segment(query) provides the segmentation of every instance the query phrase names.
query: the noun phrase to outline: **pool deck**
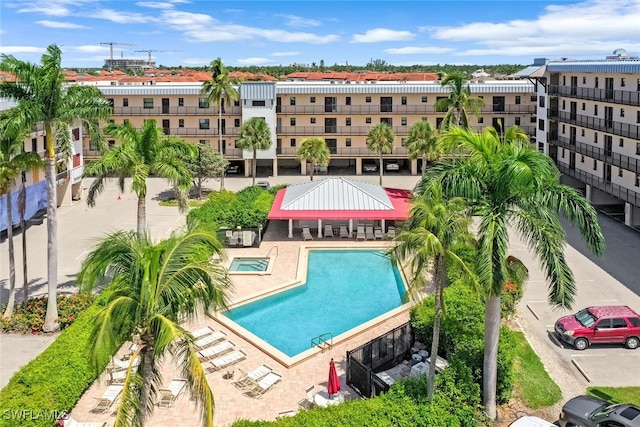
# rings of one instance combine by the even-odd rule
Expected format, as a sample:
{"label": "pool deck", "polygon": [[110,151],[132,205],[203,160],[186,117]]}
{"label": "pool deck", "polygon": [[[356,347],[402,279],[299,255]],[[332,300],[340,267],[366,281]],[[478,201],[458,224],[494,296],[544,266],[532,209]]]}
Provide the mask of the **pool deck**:
{"label": "pool deck", "polygon": [[[346,352],[408,321],[410,311],[406,308],[375,326],[359,331],[356,335],[333,345],[331,349],[316,353],[288,368],[216,319],[202,315],[196,320],[186,324],[187,329],[192,330],[205,326],[224,331],[230,341],[247,354],[246,360],[226,369],[206,375],[214,394],[216,407],[214,420],[215,426],[227,426],[241,418],[255,420],[273,420],[281,411],[300,410],[299,402],[306,398],[305,389],[311,385],[315,386],[314,392],[326,391],[330,359],[334,359],[344,395],[348,399],[358,399],[359,395],[346,386],[345,370],[346,366]],[[294,233],[294,239],[287,239],[287,222],[272,221],[259,248],[231,248],[227,250],[227,258],[221,262],[227,265],[234,256],[251,257],[277,253],[271,274],[232,275],[235,289],[231,299],[232,304],[256,297],[296,281],[299,273],[298,261],[301,247],[374,248],[389,244],[385,241],[357,241],[353,239],[327,238],[316,238],[312,241],[303,242],[299,232]],[[223,378],[227,372],[234,371],[235,379],[239,374],[238,367],[246,372],[265,363],[283,377],[281,382],[260,399],[249,397],[233,385],[233,381]],[[147,424],[155,426],[201,426],[199,411],[186,390],[171,409],[157,408]],[[103,374],[85,393],[72,412],[73,418],[84,422],[91,421],[107,422],[110,427],[114,424],[112,413],[117,406],[113,406],[111,411],[104,414],[95,414],[90,412],[96,401],[106,389],[106,374]],[[165,360],[161,368],[165,386],[174,378],[180,378],[179,367],[171,360]],[[126,344],[121,353],[127,353]]]}

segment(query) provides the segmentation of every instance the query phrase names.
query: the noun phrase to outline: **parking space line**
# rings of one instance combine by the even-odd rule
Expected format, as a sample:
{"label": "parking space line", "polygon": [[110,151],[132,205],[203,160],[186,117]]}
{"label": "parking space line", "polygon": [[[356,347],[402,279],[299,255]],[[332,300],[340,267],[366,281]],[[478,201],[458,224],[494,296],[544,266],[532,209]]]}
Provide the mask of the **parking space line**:
{"label": "parking space line", "polygon": [[587,381],[587,382],[591,382],[591,379],[578,363],[572,358],[571,360],[573,364],[576,368],[583,376]]}
{"label": "parking space line", "polygon": [[536,320],[540,320],[540,318],[533,308],[528,304],[526,306],[536,319]]}

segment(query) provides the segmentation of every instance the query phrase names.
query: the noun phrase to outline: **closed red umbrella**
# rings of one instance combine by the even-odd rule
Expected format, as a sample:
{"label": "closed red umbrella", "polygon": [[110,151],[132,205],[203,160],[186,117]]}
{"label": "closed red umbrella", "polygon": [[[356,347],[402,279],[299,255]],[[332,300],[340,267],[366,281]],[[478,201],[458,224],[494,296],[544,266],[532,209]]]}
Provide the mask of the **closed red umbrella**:
{"label": "closed red umbrella", "polygon": [[341,390],[340,383],[333,360],[331,358],[330,364],[328,384],[328,393],[330,396],[336,394]]}

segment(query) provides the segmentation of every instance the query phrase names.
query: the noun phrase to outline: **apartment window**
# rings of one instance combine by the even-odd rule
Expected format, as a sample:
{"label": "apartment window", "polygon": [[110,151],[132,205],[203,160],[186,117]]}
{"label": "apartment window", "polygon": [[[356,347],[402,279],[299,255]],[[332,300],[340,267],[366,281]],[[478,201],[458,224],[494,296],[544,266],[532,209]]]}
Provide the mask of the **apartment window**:
{"label": "apartment window", "polygon": [[402,96],[401,99],[401,105],[407,105],[407,98],[406,96]]}
{"label": "apartment window", "polygon": [[540,96],[539,101],[539,106],[540,108],[544,108],[545,106],[545,98],[544,96]]}
{"label": "apartment window", "polygon": [[179,99],[178,97],[178,106],[180,107],[184,107],[184,98],[180,97]]}
{"label": "apartment window", "polygon": [[[99,149],[99,145],[98,141],[92,138],[89,142],[89,150],[94,151],[100,150]],[[34,152],[37,152],[36,147],[37,149],[37,139],[33,139],[31,144],[35,144],[32,147]]]}
{"label": "apartment window", "polygon": [[637,115],[636,122],[639,123],[640,123],[640,111],[637,111]]}
{"label": "apartment window", "polygon": [[238,128],[239,127],[241,126],[240,121],[242,121],[238,118],[237,118],[235,119],[234,120],[234,127]]}
{"label": "apartment window", "polygon": [[291,138],[290,141],[290,146],[292,147],[296,147],[296,140],[295,138]]}
{"label": "apartment window", "polygon": [[565,158],[565,150],[563,147],[561,154],[561,158]]}
{"label": "apartment window", "polygon": [[635,185],[636,187],[640,187],[640,174],[636,174],[635,181]]}
{"label": "apartment window", "polygon": [[521,103],[521,96],[515,96],[515,103],[516,105],[520,105]]}
{"label": "apartment window", "polygon": [[406,144],[406,138],[401,138],[401,146],[405,146]]}
{"label": "apartment window", "polygon": [[401,117],[401,124],[402,126],[406,126],[407,124],[407,118],[405,117]]}
{"label": "apartment window", "polygon": [[581,129],[581,136],[584,137],[585,135],[585,129],[583,129],[585,128]]}
{"label": "apartment window", "polygon": [[530,116],[530,123],[535,123],[536,121],[536,117],[534,116]]}
{"label": "apartment window", "polygon": [[32,152],[36,152],[38,151],[37,138],[32,138],[32,145],[31,150]]}
{"label": "apartment window", "polygon": [[545,130],[544,121],[543,119],[539,119],[538,122],[538,129],[542,131],[544,131]]}
{"label": "apartment window", "polygon": [[421,101],[423,103],[427,103],[428,101],[428,97],[426,96],[422,96]]}
{"label": "apartment window", "polygon": [[594,105],[594,116],[597,116],[598,114],[598,105]]}
{"label": "apartment window", "polygon": [[123,122],[124,125],[129,125],[130,123],[129,119],[124,119]]}
{"label": "apartment window", "polygon": [[478,117],[478,123],[480,124],[484,123],[484,117]]}
{"label": "apartment window", "polygon": [[209,119],[199,119],[199,129],[210,129],[210,126]]}
{"label": "apartment window", "polygon": [[532,95],[530,99],[530,101],[534,103],[537,102],[537,95]]}
{"label": "apartment window", "polygon": [[240,100],[236,100],[232,101],[235,103],[233,105],[237,107],[240,106]]}
{"label": "apartment window", "polygon": [[581,155],[581,157],[580,162],[583,163],[584,163],[584,155]]}
{"label": "apartment window", "polygon": [[345,125],[347,126],[351,126],[351,118],[347,117],[345,120]]}
{"label": "apartment window", "polygon": [[566,85],[566,76],[563,76],[562,79],[562,85]]}
{"label": "apartment window", "polygon": [[313,96],[311,97],[310,98],[310,103],[314,103],[316,102],[316,98],[317,97]]}
{"label": "apartment window", "polygon": [[255,107],[262,106],[266,106],[266,101],[264,100],[253,100],[252,102],[252,106]]}
{"label": "apartment window", "polygon": [[290,97],[290,104],[291,106],[295,106],[296,104],[296,98],[297,97],[294,96]]}
{"label": "apartment window", "polygon": [[179,119],[178,123],[178,127],[180,128],[184,128],[184,119]]}
{"label": "apartment window", "polygon": [[371,117],[366,117],[365,119],[365,123],[367,124],[371,124]]}
{"label": "apartment window", "polygon": [[210,144],[210,140],[203,139],[199,140],[199,142],[200,145],[204,145],[209,146]]}
{"label": "apartment window", "polygon": [[562,100],[562,110],[565,110],[566,108],[566,101],[564,100]]}
{"label": "apartment window", "polygon": [[594,86],[594,88],[598,88],[599,86],[599,77],[595,77]]}
{"label": "apartment window", "polygon": [[562,124],[561,133],[564,134],[566,133],[566,125],[564,124]]}
{"label": "apartment window", "polygon": [[582,80],[582,84],[586,84],[586,80],[587,80],[585,75],[584,77],[583,75]]}
{"label": "apartment window", "polygon": [[598,133],[596,132],[594,132],[594,144],[597,144],[598,142]]}
{"label": "apartment window", "polygon": [[311,117],[310,119],[310,123],[313,124],[317,123],[316,122],[316,118],[315,117]]}
{"label": "apartment window", "polygon": [[625,109],[623,108],[621,108],[620,112],[620,116],[621,118],[625,117]]}
{"label": "apartment window", "polygon": [[108,140],[108,146],[111,147],[115,146],[115,140]]}
{"label": "apartment window", "polygon": [[351,105],[351,97],[349,96],[347,96],[345,100],[345,104],[347,105]]}
{"label": "apartment window", "polygon": [[113,119],[109,119],[109,123],[112,124],[116,123],[115,122],[115,120]]}
{"label": "apartment window", "polygon": [[621,80],[620,86],[623,87],[627,86],[626,85],[626,78],[622,77]]}
{"label": "apartment window", "polygon": [[365,101],[367,103],[371,103],[371,96],[366,96]]}
{"label": "apartment window", "polygon": [[114,107],[114,99],[112,98],[108,98],[107,100],[112,108]]}
{"label": "apartment window", "polygon": [[637,80],[637,89],[635,90],[640,91],[640,78],[638,79]]}
{"label": "apartment window", "polygon": [[143,101],[143,108],[148,109],[154,108],[153,107],[153,98],[144,98]]}
{"label": "apartment window", "polygon": [[597,170],[597,159],[593,159],[593,169],[594,171]]}
{"label": "apartment window", "polygon": [[619,177],[623,177],[623,169],[619,167],[618,170],[618,175]]}
{"label": "apartment window", "polygon": [[129,102],[128,98],[123,98],[123,102],[122,105],[123,107],[127,107],[129,106]]}
{"label": "apartment window", "polygon": [[204,98],[200,97],[198,101],[198,107],[201,108],[209,108],[209,102],[208,98]]}
{"label": "apartment window", "polygon": [[290,118],[290,125],[292,126],[296,126],[296,118]]}
{"label": "apartment window", "polygon": [[619,147],[623,147],[624,145],[624,140],[625,139],[621,138],[619,140]]}
{"label": "apartment window", "polygon": [[345,143],[346,147],[351,147],[351,138],[346,138],[346,142]]}
{"label": "apartment window", "polygon": [[638,143],[636,143],[636,155],[640,155],[640,142]]}
{"label": "apartment window", "polygon": [[515,123],[513,123],[517,126],[520,126],[521,124],[521,118],[519,117],[515,117]]}
{"label": "apartment window", "polygon": [[586,109],[586,103],[583,102],[582,105],[582,111],[585,111]]}
{"label": "apartment window", "polygon": [[421,120],[427,122],[428,122],[428,118],[426,117],[422,117]]}

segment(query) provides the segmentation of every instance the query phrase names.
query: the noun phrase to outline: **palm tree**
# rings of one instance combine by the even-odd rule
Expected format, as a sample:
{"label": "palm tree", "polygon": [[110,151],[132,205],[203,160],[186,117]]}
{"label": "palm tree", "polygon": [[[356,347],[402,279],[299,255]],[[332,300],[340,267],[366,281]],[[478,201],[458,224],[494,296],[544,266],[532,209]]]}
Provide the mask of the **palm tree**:
{"label": "palm tree", "polygon": [[435,288],[435,309],[432,341],[428,380],[428,399],[431,400],[434,390],[435,373],[439,342],[441,315],[443,304],[443,291],[447,277],[446,267],[448,263],[458,264],[469,277],[474,276],[464,262],[453,250],[456,245],[470,238],[469,231],[470,220],[463,198],[443,199],[440,187],[435,183],[428,191],[414,200],[407,223],[394,240],[396,244],[391,253],[402,263],[406,263],[411,275],[408,285],[408,296],[414,300],[419,300],[423,290],[429,281],[428,273],[431,272],[431,278]]}
{"label": "palm tree", "polygon": [[7,214],[7,235],[9,262],[9,296],[6,309],[3,315],[5,317],[12,317],[15,303],[15,255],[13,242],[12,189],[16,183],[16,178],[20,177],[24,172],[43,167],[44,163],[36,152],[24,152],[24,140],[26,131],[18,129],[12,129],[8,115],[2,115],[0,127],[0,195],[5,195]]}
{"label": "palm tree", "polygon": [[[224,108],[224,101],[226,100],[228,104],[239,99],[239,94],[233,85],[239,84],[239,81],[231,78],[229,72],[224,65],[220,57],[211,62],[212,78],[203,82],[201,92],[202,94],[207,95],[209,101],[219,107],[218,112],[218,130],[219,135],[218,150],[221,156],[223,152],[222,145],[222,115]],[[224,173],[220,176],[221,182],[221,191],[224,190]]]}
{"label": "palm tree", "polygon": [[272,143],[270,130],[265,120],[259,117],[253,117],[247,121],[241,126],[237,143],[238,148],[246,150],[250,150],[253,152],[252,165],[252,185],[255,185],[255,181],[257,164],[257,150],[261,150],[268,149]]}
{"label": "palm tree", "polygon": [[140,130],[134,128],[128,123],[117,125],[111,124],[105,130],[107,134],[119,139],[120,143],[105,150],[100,159],[87,165],[85,169],[85,176],[96,176],[90,186],[87,197],[87,204],[91,207],[95,206],[96,198],[104,189],[105,180],[116,174],[121,191],[124,191],[125,178],[132,178],[131,189],[138,196],[137,212],[137,231],[140,238],[145,238],[146,222],[146,205],[147,179],[150,174],[166,178],[174,187],[181,211],[185,211],[188,207],[186,194],[191,186],[191,175],[182,158],[188,156],[197,156],[197,150],[193,145],[178,139],[169,138],[164,135],[162,129],[157,127],[155,120],[146,120]]}
{"label": "palm tree", "polygon": [[202,230],[192,229],[183,234],[177,234],[155,244],[148,238],[140,238],[134,231],[120,231],[108,236],[97,244],[84,261],[77,281],[83,291],[90,291],[108,278],[112,292],[109,300],[103,310],[98,313],[92,332],[92,358],[97,366],[104,366],[111,355],[115,353],[124,339],[134,340],[140,346],[131,359],[140,358],[139,368],[130,367],[127,372],[122,395],[115,422],[115,426],[144,425],[153,410],[157,390],[162,387],[162,378],[158,369],[165,356],[171,355],[182,370],[182,376],[187,380],[191,393],[200,401],[204,426],[213,426],[214,397],[194,346],[194,337],[180,325],[180,318],[193,318],[199,310],[211,311],[226,307],[231,284],[225,268],[209,261],[213,254],[222,255],[222,246],[214,235]]}
{"label": "palm tree", "polygon": [[310,162],[312,166],[310,174],[310,180],[313,181],[313,174],[315,165],[321,165],[325,166],[328,165],[330,157],[330,151],[324,139],[319,137],[312,137],[310,138],[303,139],[297,153],[298,159],[302,162]]}
{"label": "palm tree", "polygon": [[422,158],[422,175],[425,175],[427,161],[436,161],[440,159],[441,155],[441,151],[437,144],[437,133],[432,127],[428,121],[424,120],[420,120],[411,126],[407,140],[405,145],[408,150],[410,158],[413,159]]}
{"label": "palm tree", "polygon": [[440,182],[446,197],[464,197],[479,221],[477,233],[479,245],[476,270],[486,298],[485,325],[485,348],[483,368],[483,399],[487,415],[494,420],[496,415],[497,352],[499,339],[501,294],[507,278],[508,225],[512,225],[536,255],[545,271],[549,285],[549,302],[560,307],[571,307],[576,290],[574,277],[564,255],[565,234],[558,217],[560,213],[578,228],[593,253],[600,255],[604,249],[604,241],[594,207],[573,188],[560,184],[560,174],[551,158],[534,150],[518,128],[508,128],[504,140],[497,137],[497,132],[489,130],[478,133],[453,126],[441,139],[445,149],[466,152],[468,156],[448,160],[432,167],[417,187],[418,192],[424,191],[431,182]]}
{"label": "palm tree", "polygon": [[18,103],[15,108],[17,125],[28,129],[39,123],[43,123],[45,128],[45,170],[47,185],[47,231],[48,237],[47,252],[48,270],[47,274],[48,288],[48,303],[43,330],[47,332],[59,329],[56,297],[57,291],[57,178],[56,166],[58,153],[62,153],[68,158],[71,153],[71,138],[70,127],[82,122],[91,133],[97,131],[93,120],[106,120],[112,115],[112,107],[96,86],[65,85],[61,64],[61,49],[55,45],[50,45],[41,58],[41,64],[37,64],[21,61],[10,55],[0,55],[0,70],[15,76],[15,81],[4,80],[0,84],[0,97],[15,99]]}
{"label": "palm tree", "polygon": [[383,167],[383,162],[382,158],[383,154],[392,153],[395,135],[391,127],[387,123],[381,122],[371,127],[367,136],[366,142],[369,149],[379,154],[380,176],[380,180],[379,184],[382,185]]}
{"label": "palm tree", "polygon": [[464,74],[460,72],[453,72],[443,76],[441,81],[441,85],[450,88],[450,96],[447,98],[442,98],[436,101],[435,106],[435,111],[440,112],[446,112],[440,127],[442,129],[447,129],[452,126],[458,126],[464,129],[469,129],[469,119],[467,111],[470,110],[474,115],[479,116],[482,107],[485,105],[483,98],[472,97],[468,82]]}

